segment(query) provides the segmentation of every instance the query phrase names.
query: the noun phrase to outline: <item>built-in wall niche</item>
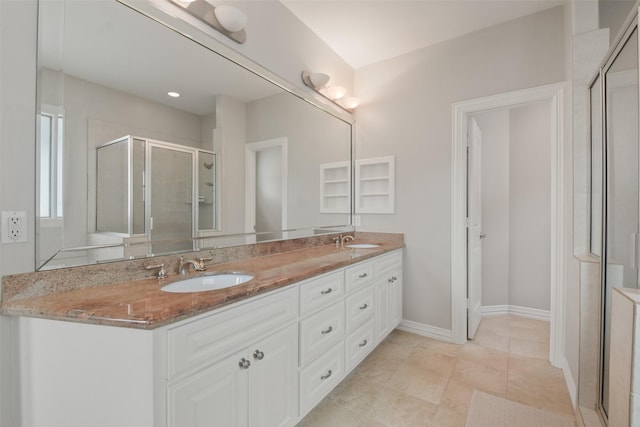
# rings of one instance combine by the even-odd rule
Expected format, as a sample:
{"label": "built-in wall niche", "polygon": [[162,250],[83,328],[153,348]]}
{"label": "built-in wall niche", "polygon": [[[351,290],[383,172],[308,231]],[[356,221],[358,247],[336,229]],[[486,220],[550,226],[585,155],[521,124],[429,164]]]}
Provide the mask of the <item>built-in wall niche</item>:
{"label": "built-in wall niche", "polygon": [[329,163],[320,165],[320,213],[349,213],[351,205],[351,168],[348,160],[343,162]]}
{"label": "built-in wall niche", "polygon": [[393,156],[355,160],[355,194],[356,200],[355,213],[369,213],[390,214],[395,212],[395,157]]}

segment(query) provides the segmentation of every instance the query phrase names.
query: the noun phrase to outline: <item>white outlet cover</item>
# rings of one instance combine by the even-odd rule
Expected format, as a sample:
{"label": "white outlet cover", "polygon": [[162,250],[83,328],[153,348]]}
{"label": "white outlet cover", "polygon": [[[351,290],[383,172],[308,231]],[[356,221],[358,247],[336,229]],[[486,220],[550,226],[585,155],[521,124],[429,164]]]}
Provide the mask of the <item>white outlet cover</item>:
{"label": "white outlet cover", "polygon": [[[1,242],[4,243],[20,243],[27,242],[27,217],[25,211],[3,211],[1,217],[1,225],[0,223],[2,237]],[[12,236],[11,233],[12,230],[18,234],[17,236]],[[11,224],[12,219],[16,220],[16,224]]]}

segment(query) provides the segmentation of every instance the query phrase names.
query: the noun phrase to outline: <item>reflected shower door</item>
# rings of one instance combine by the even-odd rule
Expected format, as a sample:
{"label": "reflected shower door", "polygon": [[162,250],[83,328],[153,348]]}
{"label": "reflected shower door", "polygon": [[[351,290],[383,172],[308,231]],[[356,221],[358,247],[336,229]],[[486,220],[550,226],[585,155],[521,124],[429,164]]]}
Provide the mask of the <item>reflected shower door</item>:
{"label": "reflected shower door", "polygon": [[605,90],[605,135],[606,153],[606,212],[605,257],[606,261],[603,282],[601,381],[601,406],[606,415],[609,405],[609,372],[611,307],[612,289],[617,287],[638,288],[638,243],[639,221],[639,196],[640,192],[639,179],[638,116],[638,44],[636,27],[630,34],[617,55],[605,70],[604,78]]}
{"label": "reflected shower door", "polygon": [[149,227],[153,253],[165,253],[194,250],[192,240],[193,233],[193,153],[191,152],[150,143],[150,185],[149,198],[151,216]]}

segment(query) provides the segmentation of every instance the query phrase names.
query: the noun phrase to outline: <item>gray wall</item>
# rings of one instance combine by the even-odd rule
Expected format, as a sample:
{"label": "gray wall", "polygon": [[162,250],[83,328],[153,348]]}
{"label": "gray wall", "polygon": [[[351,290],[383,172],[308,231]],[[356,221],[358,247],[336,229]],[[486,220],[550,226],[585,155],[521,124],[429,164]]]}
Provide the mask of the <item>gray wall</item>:
{"label": "gray wall", "polygon": [[546,310],[550,310],[550,276],[551,188],[550,111],[548,103],[538,103],[528,106],[512,109],[510,113],[509,131],[510,135],[510,191],[509,222],[510,226],[509,253],[509,283],[509,305]]}
{"label": "gray wall", "polygon": [[404,310],[405,319],[445,329],[451,329],[451,194],[451,119],[452,103],[558,82],[565,81],[564,23],[563,8],[559,7],[503,24],[428,48],[360,69],[356,73],[356,92],[363,102],[356,112],[357,123],[357,159],[396,154],[396,213],[392,215],[362,215],[362,229],[405,233],[406,247]]}
{"label": "gray wall", "polygon": [[550,111],[548,102],[543,102],[515,108],[478,114],[477,119],[482,131],[482,230],[488,236],[483,240],[482,255],[482,306],[508,305],[550,311],[550,202],[551,198],[550,167]]}
{"label": "gray wall", "polygon": [[599,28],[609,28],[610,32],[610,41],[613,42],[616,38],[626,19],[636,2],[635,0],[599,0]]}

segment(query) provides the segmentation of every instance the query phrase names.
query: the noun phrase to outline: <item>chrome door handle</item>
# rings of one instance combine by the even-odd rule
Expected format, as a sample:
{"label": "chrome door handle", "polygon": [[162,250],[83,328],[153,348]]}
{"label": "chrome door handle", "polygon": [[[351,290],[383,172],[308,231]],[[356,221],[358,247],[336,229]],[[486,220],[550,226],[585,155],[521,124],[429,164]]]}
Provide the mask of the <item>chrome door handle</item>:
{"label": "chrome door handle", "polygon": [[480,239],[482,239],[486,238],[487,234],[486,236],[486,233],[481,233],[479,236]]}
{"label": "chrome door handle", "polygon": [[255,350],[255,352],[253,354],[254,359],[258,360],[262,360],[264,357],[264,352],[263,352],[259,350]]}
{"label": "chrome door handle", "polygon": [[251,363],[250,361],[244,358],[241,358],[239,362],[239,367],[243,369],[247,369],[250,367]]}
{"label": "chrome door handle", "polygon": [[322,330],[321,333],[323,334],[327,334],[331,332],[332,332],[333,329],[332,326],[329,326],[326,330]]}

